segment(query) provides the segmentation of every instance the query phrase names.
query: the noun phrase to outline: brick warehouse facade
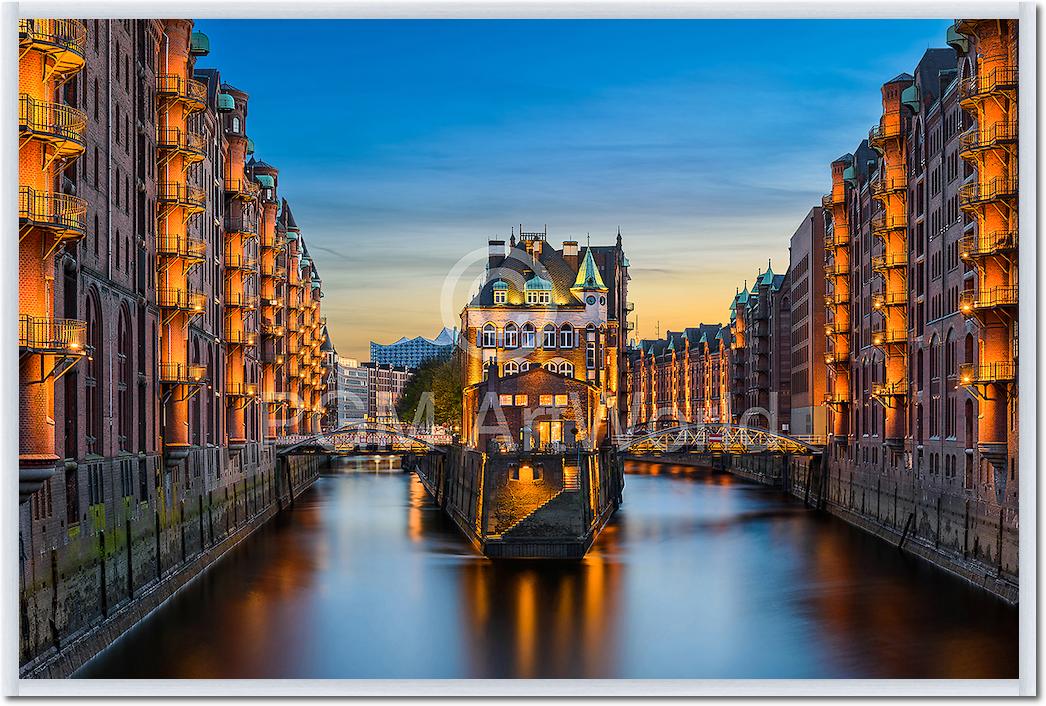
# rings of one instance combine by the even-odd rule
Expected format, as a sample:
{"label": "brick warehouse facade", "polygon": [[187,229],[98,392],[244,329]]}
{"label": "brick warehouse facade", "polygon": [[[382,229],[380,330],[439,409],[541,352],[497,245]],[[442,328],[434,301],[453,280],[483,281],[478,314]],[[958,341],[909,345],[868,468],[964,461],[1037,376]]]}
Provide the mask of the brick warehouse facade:
{"label": "brick warehouse facade", "polygon": [[71,636],[83,633],[149,583],[171,575],[186,556],[234,535],[285,491],[281,478],[303,479],[314,468],[293,466],[284,476],[276,469],[275,444],[279,435],[320,431],[323,408],[325,319],[320,315],[321,280],[287,204],[277,196],[277,169],[255,160],[247,129],[247,94],[221,82],[216,69],[195,69],[196,58],[207,53],[209,40],[186,20],[20,20],[20,328],[20,492],[21,664],[41,660]]}
{"label": "brick warehouse facade", "polygon": [[[1018,503],[1017,375],[1016,20],[959,20],[948,30],[948,48],[927,50],[912,74],[902,73],[882,85],[883,117],[856,149],[830,163],[832,192],[822,198],[823,216],[812,210],[791,239],[789,273],[777,292],[790,294],[790,322],[767,326],[769,346],[754,341],[753,326],[773,319],[774,311],[754,310],[751,297],[770,302],[756,287],[738,292],[731,306],[728,392],[732,419],[772,395],[791,400],[791,436],[810,435],[826,443],[826,471],[819,491],[832,511],[897,543],[903,537],[925,556],[1008,598],[1016,598]],[[643,341],[629,354],[630,407],[640,410],[634,422],[649,427],[652,409],[684,409],[672,383],[677,333],[662,341]],[[734,465],[758,477],[762,471],[742,457]],[[680,421],[702,421],[682,414]],[[806,471],[795,467],[793,479]]]}

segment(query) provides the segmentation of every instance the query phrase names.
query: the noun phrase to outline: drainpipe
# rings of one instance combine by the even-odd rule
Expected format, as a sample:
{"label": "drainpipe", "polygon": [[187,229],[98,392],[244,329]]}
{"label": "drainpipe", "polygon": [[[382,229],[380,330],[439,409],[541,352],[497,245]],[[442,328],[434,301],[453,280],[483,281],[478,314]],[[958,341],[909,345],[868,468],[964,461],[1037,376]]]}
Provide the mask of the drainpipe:
{"label": "drainpipe", "polygon": [[[113,240],[112,217],[112,176],[113,172],[112,157],[112,96],[113,74],[112,49],[112,19],[106,21],[107,42],[106,47],[107,60],[106,111],[107,141],[107,172],[106,217],[107,239],[106,255],[107,261],[106,269],[108,281],[112,281],[112,271],[113,265],[112,254]],[[113,399],[113,365],[111,346],[106,361],[107,371],[107,421],[110,428],[110,443],[112,439]]]}

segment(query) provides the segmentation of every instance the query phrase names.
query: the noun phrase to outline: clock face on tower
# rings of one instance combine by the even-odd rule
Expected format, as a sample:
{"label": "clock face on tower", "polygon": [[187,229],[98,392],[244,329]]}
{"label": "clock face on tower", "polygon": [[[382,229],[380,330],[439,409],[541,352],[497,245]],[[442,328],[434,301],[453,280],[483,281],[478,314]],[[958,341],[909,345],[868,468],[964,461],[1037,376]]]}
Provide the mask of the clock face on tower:
{"label": "clock face on tower", "polygon": [[590,295],[589,295],[586,300],[587,304],[591,305],[595,304],[596,300],[594,296]]}

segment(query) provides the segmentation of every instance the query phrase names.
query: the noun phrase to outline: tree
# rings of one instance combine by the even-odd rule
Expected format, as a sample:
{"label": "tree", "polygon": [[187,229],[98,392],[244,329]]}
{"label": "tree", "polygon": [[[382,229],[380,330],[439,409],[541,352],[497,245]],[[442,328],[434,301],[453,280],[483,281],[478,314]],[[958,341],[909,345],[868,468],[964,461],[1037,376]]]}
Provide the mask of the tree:
{"label": "tree", "polygon": [[[430,393],[433,410],[433,420],[436,424],[450,428],[460,423],[462,406],[462,381],[460,367],[455,355],[448,360],[430,360],[420,366],[405,386],[396,407],[398,417],[402,422],[413,423],[426,393]],[[422,422],[427,421],[423,414]]]}

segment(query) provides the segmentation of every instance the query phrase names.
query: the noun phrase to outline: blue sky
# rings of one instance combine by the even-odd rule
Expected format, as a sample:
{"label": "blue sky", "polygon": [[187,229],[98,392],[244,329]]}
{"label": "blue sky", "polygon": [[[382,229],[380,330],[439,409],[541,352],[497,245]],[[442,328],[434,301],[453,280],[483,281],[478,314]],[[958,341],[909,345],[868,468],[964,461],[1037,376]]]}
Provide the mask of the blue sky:
{"label": "blue sky", "polygon": [[338,352],[367,360],[369,339],[388,342],[404,335],[435,335],[464,302],[468,286],[454,287],[453,302],[441,304],[439,291],[458,259],[520,223],[538,230],[547,222],[550,241],[592,238],[592,244],[611,243],[619,225],[631,263],[639,336],[723,319],[734,288],[772,259],[775,272],[786,268],[788,239],[802,218],[829,188],[829,161],[855,148],[881,113],[879,86],[901,71],[911,71],[926,48],[943,46],[948,19],[935,20],[377,21],[199,20],[196,26],[211,38],[211,53],[197,64],[220,68],[223,79],[250,94],[247,128],[256,145],[256,156],[280,168],[280,191],[290,202],[326,284],[324,306]]}

